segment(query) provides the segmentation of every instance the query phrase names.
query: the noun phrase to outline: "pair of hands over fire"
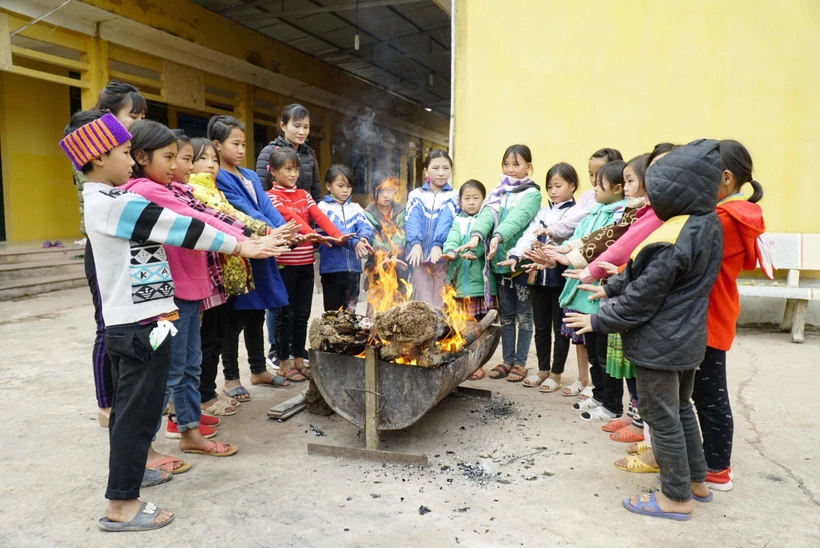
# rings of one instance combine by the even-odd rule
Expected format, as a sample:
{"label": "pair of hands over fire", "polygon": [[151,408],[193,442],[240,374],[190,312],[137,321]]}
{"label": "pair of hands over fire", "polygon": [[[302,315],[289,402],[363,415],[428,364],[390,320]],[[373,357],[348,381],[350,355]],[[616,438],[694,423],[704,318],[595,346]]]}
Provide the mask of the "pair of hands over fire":
{"label": "pair of hands over fire", "polygon": [[458,255],[467,260],[476,260],[476,255],[468,250],[462,253],[462,249],[465,249],[465,245],[454,251],[443,254],[440,246],[433,246],[429,255],[426,261],[423,260],[423,252],[421,244],[415,244],[407,258],[407,263],[411,266],[418,266],[424,262],[432,263],[434,264],[440,261],[452,261],[456,259]]}
{"label": "pair of hands over fire", "polygon": [[[317,233],[313,233],[305,235],[299,233],[299,225],[293,220],[275,229],[270,229],[265,237],[254,235],[237,246],[236,254],[248,258],[262,258],[277,257],[286,252],[293,246],[306,242],[329,246],[335,245],[343,245],[352,238],[356,236],[356,233],[346,234],[338,238],[323,236]],[[356,243],[355,250],[358,258],[364,257],[374,251],[368,242],[363,239]]]}

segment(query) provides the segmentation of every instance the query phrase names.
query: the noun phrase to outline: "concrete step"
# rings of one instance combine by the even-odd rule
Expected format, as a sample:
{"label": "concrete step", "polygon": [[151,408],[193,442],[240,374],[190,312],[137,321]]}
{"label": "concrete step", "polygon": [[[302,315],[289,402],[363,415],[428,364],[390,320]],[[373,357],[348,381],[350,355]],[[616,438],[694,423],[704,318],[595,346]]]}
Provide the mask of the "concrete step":
{"label": "concrete step", "polygon": [[67,245],[62,248],[49,248],[13,247],[0,249],[0,265],[40,262],[49,262],[69,260],[74,256],[83,255],[85,250],[84,246]]}
{"label": "concrete step", "polygon": [[79,274],[84,275],[84,263],[82,259],[69,259],[69,260],[20,263],[0,264],[0,282],[54,276],[66,274]]}
{"label": "concrete step", "polygon": [[87,284],[84,273],[79,273],[75,274],[65,274],[15,280],[0,282],[0,301],[2,301],[49,292],[80,287]]}

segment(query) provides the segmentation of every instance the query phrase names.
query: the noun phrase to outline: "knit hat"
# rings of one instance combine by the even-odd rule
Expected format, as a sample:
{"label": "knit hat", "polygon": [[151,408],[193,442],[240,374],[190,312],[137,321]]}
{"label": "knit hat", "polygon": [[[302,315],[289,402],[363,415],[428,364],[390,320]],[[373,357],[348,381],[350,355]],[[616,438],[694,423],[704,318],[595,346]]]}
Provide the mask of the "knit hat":
{"label": "knit hat", "polygon": [[131,135],[112,113],[108,113],[100,118],[82,126],[60,141],[60,145],[71,160],[77,170],[82,170],[83,166],[93,159],[125,143],[131,139]]}

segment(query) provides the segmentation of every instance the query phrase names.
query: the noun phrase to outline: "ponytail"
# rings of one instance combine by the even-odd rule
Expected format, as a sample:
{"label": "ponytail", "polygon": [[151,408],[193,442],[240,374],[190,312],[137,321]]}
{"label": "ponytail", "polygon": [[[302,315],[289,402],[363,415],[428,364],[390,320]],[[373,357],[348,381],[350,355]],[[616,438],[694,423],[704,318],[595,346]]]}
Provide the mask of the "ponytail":
{"label": "ponytail", "polygon": [[747,200],[752,203],[756,203],[760,201],[763,197],[763,190],[762,186],[757,180],[752,180],[748,183],[753,187],[753,191],[752,195]]}

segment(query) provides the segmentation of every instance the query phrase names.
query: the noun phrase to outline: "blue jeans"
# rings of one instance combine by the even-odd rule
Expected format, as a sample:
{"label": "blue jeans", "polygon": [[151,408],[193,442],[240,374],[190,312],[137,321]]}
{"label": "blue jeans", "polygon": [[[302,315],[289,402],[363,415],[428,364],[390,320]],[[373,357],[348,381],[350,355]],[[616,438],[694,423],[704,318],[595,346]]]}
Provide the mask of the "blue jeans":
{"label": "blue jeans", "polygon": [[173,322],[178,331],[171,341],[171,365],[169,370],[163,407],[167,405],[170,398],[173,398],[176,418],[179,432],[198,428],[201,414],[199,387],[202,361],[200,329],[200,301],[188,301],[175,299],[175,303],[179,310],[179,319]]}
{"label": "blue jeans", "polygon": [[498,299],[502,330],[502,350],[504,364],[525,367],[533,335],[533,318],[529,287],[527,285],[527,276],[522,274],[511,279],[506,276],[496,275],[498,290]]}
{"label": "blue jeans", "polygon": [[[266,324],[268,343],[271,349],[275,348],[276,342],[276,329],[278,308],[274,308],[272,309],[267,309],[265,318]],[[273,355],[269,352],[267,357],[273,358]]]}

